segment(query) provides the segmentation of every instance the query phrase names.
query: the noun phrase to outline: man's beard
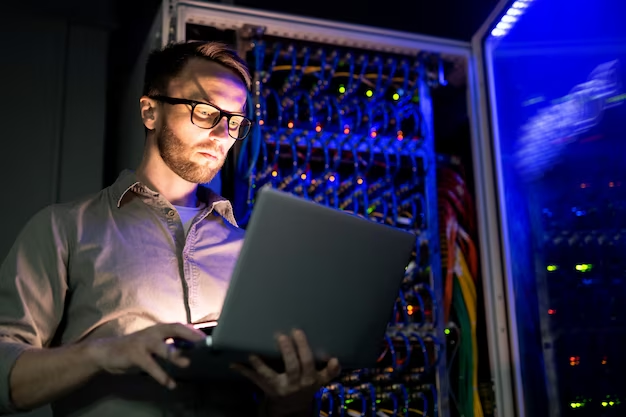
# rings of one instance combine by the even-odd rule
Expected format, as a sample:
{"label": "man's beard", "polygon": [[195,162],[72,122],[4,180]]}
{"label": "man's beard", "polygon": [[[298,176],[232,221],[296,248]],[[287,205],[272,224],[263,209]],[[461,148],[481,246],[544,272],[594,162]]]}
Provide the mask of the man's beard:
{"label": "man's beard", "polygon": [[[223,166],[224,160],[220,160],[217,166],[210,167],[208,163],[202,165],[192,161],[191,157],[195,150],[184,144],[181,140],[168,126],[164,125],[156,138],[158,147],[161,157],[165,163],[172,171],[185,180],[194,183],[207,183],[211,181]],[[201,150],[210,150],[219,158],[221,158],[221,154],[217,145],[213,141],[194,148]]]}

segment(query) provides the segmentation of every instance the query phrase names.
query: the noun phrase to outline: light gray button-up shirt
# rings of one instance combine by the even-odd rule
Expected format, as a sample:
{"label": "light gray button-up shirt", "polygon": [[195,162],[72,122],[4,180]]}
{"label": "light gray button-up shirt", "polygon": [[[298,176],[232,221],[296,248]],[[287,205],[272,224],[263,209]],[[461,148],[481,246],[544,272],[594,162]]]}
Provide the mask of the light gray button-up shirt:
{"label": "light gray button-up shirt", "polygon": [[[36,214],[22,231],[0,270],[0,414],[12,410],[9,389],[9,373],[18,356],[26,349],[58,346],[90,339],[124,335],[164,322],[193,323],[218,319],[233,269],[245,235],[236,225],[231,204],[204,187],[198,187],[198,198],[208,205],[195,218],[186,237],[179,215],[172,205],[161,196],[140,183],[132,171],[124,171],[113,185],[90,197],[72,203],[49,206]],[[170,415],[244,415],[232,406],[247,404],[252,395],[234,387],[183,387],[170,394],[145,375],[123,376],[100,375],[76,393],[51,405],[55,416],[163,416],[166,409]]]}

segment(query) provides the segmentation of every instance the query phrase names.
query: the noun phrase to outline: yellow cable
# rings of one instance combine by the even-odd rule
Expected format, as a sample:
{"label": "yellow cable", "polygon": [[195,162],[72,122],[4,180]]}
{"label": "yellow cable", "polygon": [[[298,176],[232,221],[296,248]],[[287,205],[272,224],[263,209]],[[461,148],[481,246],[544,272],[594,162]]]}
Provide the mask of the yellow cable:
{"label": "yellow cable", "polygon": [[478,389],[478,348],[476,332],[477,314],[477,295],[475,286],[465,258],[458,245],[456,245],[457,275],[465,303],[466,304],[471,325],[473,362],[472,373],[472,389],[473,397],[474,417],[483,417],[483,412]]}
{"label": "yellow cable", "polygon": [[[272,71],[281,71],[292,70],[293,66],[291,65],[278,65],[274,67],[273,66]],[[322,70],[321,69],[321,66],[308,66],[304,68],[304,73],[310,73]],[[377,73],[367,73],[363,75],[367,78],[371,78],[375,79],[379,77]],[[349,72],[338,72],[333,75],[336,76],[350,76]],[[405,77],[393,77],[392,80],[394,82],[403,82]],[[357,79],[361,76],[359,74],[353,73],[352,77]],[[295,69],[298,71],[302,70],[301,65],[296,65]],[[388,79],[389,75],[383,73],[382,78],[384,79]],[[326,65],[325,67],[330,68],[330,65]],[[414,84],[414,81],[408,83],[410,84]]]}
{"label": "yellow cable", "polygon": [[[273,66],[272,71],[281,71],[290,70],[294,67],[291,65],[278,65],[274,67]],[[306,66],[304,72],[307,73],[313,72],[321,70],[321,67],[317,66],[318,67],[312,67]],[[300,65],[296,65],[295,69],[297,70],[301,70],[301,66]]]}
{"label": "yellow cable", "polygon": [[475,298],[471,296],[473,292],[471,286],[468,285],[463,269],[461,265],[460,255],[458,250],[458,246],[456,246],[456,259],[455,274],[460,287],[463,299],[463,303],[465,304],[470,326],[470,334],[472,354],[472,358],[471,381],[466,382],[471,384],[472,400],[472,404],[474,408],[475,399],[473,394],[475,390],[474,378],[475,360],[474,356],[476,343],[475,342],[474,332],[475,326],[475,307],[476,303]]}
{"label": "yellow cable", "polygon": [[[409,408],[408,411],[411,412],[421,415],[425,414],[423,412],[423,411],[417,409]],[[388,414],[402,414],[397,412],[396,413],[392,410],[386,409],[381,409],[377,411],[380,411]]]}

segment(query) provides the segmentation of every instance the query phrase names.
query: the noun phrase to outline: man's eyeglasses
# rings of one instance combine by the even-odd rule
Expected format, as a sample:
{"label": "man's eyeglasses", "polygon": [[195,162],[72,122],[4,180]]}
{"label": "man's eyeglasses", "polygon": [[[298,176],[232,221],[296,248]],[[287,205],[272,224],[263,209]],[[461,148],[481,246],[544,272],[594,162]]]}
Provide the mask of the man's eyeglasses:
{"label": "man's eyeglasses", "polygon": [[227,118],[228,132],[231,137],[237,140],[242,140],[246,138],[251,131],[252,121],[240,114],[231,113],[223,110],[213,104],[179,98],[157,95],[155,96],[150,96],[150,98],[172,105],[182,104],[191,106],[191,122],[195,125],[204,129],[210,129],[218,125],[224,116]]}

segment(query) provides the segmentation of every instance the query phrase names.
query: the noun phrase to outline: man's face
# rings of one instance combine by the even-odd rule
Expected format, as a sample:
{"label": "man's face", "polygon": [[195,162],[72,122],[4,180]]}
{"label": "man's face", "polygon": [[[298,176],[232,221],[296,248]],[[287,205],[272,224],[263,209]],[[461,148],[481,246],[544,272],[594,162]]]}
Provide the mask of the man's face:
{"label": "man's face", "polygon": [[[160,103],[161,108],[159,120],[155,128],[156,140],[160,154],[164,162],[172,171],[185,180],[194,183],[209,183],[222,167],[228,152],[236,141],[228,133],[226,117],[222,119],[213,129],[203,129],[191,123],[191,106],[179,104],[175,105]],[[244,113],[247,91],[242,81],[233,71],[213,62],[199,59],[191,59],[176,79],[171,80],[166,96],[211,103],[225,111],[237,113]]]}

